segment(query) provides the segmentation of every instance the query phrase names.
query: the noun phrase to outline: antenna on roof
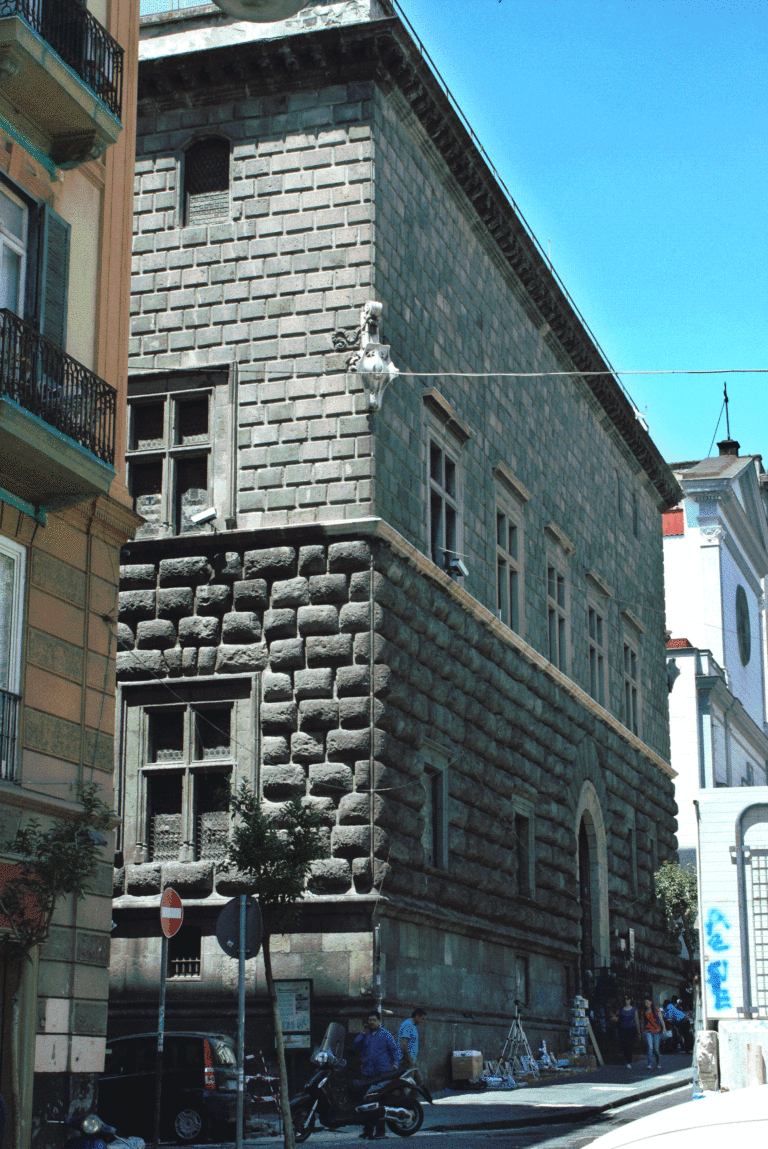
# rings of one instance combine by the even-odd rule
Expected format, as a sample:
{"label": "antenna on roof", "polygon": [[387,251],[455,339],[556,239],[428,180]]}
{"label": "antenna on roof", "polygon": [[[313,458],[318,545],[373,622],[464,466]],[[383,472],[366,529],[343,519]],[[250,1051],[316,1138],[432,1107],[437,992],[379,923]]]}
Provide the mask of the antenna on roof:
{"label": "antenna on roof", "polygon": [[727,439],[731,439],[729,420],[729,400],[727,390],[727,382],[724,382],[724,401],[726,420],[726,431]]}

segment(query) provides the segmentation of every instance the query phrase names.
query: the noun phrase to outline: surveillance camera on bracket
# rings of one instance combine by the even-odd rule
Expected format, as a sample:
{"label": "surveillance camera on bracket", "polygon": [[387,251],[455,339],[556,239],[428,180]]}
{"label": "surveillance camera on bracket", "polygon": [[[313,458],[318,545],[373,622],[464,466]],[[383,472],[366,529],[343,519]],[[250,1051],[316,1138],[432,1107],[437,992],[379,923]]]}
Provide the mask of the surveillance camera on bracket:
{"label": "surveillance camera on bracket", "polygon": [[218,513],[216,507],[210,507],[189,516],[190,523],[200,524],[212,521],[216,518]]}
{"label": "surveillance camera on bracket", "polygon": [[466,577],[469,575],[469,571],[462,559],[453,556],[448,563],[448,572],[452,575]]}

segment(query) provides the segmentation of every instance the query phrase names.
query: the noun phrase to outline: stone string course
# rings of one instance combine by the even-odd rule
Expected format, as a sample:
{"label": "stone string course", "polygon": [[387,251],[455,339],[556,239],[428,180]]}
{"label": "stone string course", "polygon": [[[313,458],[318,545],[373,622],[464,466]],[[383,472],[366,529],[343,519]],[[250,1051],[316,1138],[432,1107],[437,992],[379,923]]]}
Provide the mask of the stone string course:
{"label": "stone string course", "polygon": [[[651,837],[657,836],[660,861],[674,852],[675,810],[671,780],[455,602],[442,588],[426,579],[383,542],[360,539],[221,551],[205,538],[194,555],[161,559],[158,544],[135,544],[121,573],[118,678],[123,682],[260,672],[261,789],[276,812],[280,803],[297,795],[321,810],[327,827],[328,857],[316,864],[311,887],[316,893],[351,894],[370,891],[370,755],[373,748],[375,797],[373,806],[375,885],[405,904],[434,905],[528,945],[549,945],[576,956],[580,934],[574,821],[583,780],[594,777],[602,791],[607,834],[612,929],[636,928],[639,958],[672,965],[654,920],[640,914],[631,886],[626,814],[634,808],[639,891],[650,888]],[[444,748],[448,769],[448,869],[426,867],[422,839],[424,831],[424,736]],[[516,797],[533,804],[535,823],[535,900],[514,897],[517,854],[512,841]],[[174,874],[190,891],[195,884],[227,894],[233,884],[206,862],[200,870],[173,863]],[[153,893],[160,889],[160,865],[128,866],[125,879],[128,893]],[[374,680],[370,685],[371,622],[374,634]]]}

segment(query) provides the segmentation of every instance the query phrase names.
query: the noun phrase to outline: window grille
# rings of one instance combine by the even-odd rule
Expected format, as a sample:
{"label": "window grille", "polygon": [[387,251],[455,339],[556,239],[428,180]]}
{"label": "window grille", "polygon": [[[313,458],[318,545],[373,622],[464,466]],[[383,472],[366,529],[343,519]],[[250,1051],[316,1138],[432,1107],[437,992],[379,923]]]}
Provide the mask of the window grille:
{"label": "window grille", "polygon": [[217,138],[208,138],[195,143],[186,151],[184,163],[185,221],[187,225],[202,224],[229,217],[230,149],[228,140]]}
{"label": "window grille", "polygon": [[152,860],[177,860],[182,839],[181,813],[177,814],[154,814],[152,821]]}
{"label": "window grille", "polygon": [[226,812],[220,811],[211,811],[200,813],[198,821],[198,841],[197,856],[199,860],[225,860],[228,852],[228,817]]}

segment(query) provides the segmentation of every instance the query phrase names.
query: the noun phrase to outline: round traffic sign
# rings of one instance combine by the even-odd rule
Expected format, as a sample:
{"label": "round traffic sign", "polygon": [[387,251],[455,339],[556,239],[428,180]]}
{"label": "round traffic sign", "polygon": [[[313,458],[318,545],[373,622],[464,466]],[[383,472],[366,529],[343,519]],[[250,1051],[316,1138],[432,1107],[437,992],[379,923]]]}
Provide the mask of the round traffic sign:
{"label": "round traffic sign", "polygon": [[181,927],[183,920],[183,908],[181,899],[175,890],[169,887],[164,892],[161,900],[160,917],[162,930],[166,937],[170,938],[174,936]]}
{"label": "round traffic sign", "polygon": [[[222,950],[230,957],[239,958],[240,948],[240,898],[236,896],[223,907],[217,920],[216,929],[217,940]],[[244,948],[245,958],[248,959],[257,955],[261,946],[263,935],[263,925],[259,903],[249,896],[246,900],[246,912]]]}

